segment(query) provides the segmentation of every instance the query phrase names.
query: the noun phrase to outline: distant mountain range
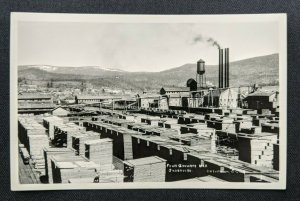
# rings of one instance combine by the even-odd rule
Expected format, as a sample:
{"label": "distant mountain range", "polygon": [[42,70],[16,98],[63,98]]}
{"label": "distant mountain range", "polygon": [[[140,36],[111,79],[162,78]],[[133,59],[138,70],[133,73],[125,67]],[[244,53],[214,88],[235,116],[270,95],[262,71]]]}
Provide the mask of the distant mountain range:
{"label": "distant mountain range", "polygon": [[[112,87],[126,89],[139,89],[143,90],[148,89],[157,89],[163,86],[185,86],[188,79],[196,77],[196,64],[186,64],[182,66],[159,72],[130,72],[117,69],[112,69],[94,66],[76,67],[63,67],[44,65],[34,65],[18,66],[18,77],[21,79],[40,81],[83,81],[89,82],[97,86]],[[254,83],[266,85],[271,84],[278,84],[279,74],[279,54],[272,54],[270,55],[255,57],[238,61],[230,62],[230,86],[247,86]],[[206,80],[211,83],[217,85],[218,83],[218,65],[206,65]]]}

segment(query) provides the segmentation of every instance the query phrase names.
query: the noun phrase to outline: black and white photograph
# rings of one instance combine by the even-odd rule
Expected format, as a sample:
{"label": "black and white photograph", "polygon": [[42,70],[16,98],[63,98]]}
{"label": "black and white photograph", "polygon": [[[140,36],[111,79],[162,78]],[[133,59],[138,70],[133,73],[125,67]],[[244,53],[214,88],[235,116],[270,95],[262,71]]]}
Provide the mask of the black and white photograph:
{"label": "black and white photograph", "polygon": [[190,15],[140,15],[96,14],[11,13],[10,58],[10,126],[11,188],[16,190],[97,189],[176,188],[244,189],[286,189],[286,165],[287,129],[286,125],[287,71],[287,31],[285,14]]}

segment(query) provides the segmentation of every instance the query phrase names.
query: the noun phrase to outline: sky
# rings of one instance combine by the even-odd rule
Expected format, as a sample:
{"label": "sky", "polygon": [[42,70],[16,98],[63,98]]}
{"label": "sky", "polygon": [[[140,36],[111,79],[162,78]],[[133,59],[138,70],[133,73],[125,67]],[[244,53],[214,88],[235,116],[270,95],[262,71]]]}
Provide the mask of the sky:
{"label": "sky", "polygon": [[99,66],[105,68],[110,68],[119,69],[127,71],[148,71],[153,72],[165,70],[183,65],[187,63],[196,63],[198,59],[203,59],[206,63],[212,65],[218,63],[218,48],[214,46],[212,41],[216,41],[222,48],[230,47],[230,60],[235,61],[253,57],[271,54],[279,52],[279,45],[278,24],[273,22],[221,23],[110,23],[88,22],[36,22],[20,21],[18,24],[18,65],[39,65],[70,66],[74,67],[81,66]]}

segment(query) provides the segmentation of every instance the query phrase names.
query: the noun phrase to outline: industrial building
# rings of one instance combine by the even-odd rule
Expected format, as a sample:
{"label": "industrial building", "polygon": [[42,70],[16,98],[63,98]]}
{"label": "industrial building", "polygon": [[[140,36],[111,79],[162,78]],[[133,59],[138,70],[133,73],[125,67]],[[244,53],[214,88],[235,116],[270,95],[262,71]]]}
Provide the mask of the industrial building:
{"label": "industrial building", "polygon": [[21,93],[23,94],[18,94],[18,113],[21,114],[41,114],[48,113],[54,109],[55,107],[54,103],[53,105],[53,100],[51,96],[46,94],[34,93]]}
{"label": "industrial building", "polygon": [[252,109],[258,110],[261,113],[269,113],[277,111],[276,109],[279,107],[278,96],[279,93],[275,91],[257,91],[253,93],[251,93],[243,100],[245,103],[247,108]]}

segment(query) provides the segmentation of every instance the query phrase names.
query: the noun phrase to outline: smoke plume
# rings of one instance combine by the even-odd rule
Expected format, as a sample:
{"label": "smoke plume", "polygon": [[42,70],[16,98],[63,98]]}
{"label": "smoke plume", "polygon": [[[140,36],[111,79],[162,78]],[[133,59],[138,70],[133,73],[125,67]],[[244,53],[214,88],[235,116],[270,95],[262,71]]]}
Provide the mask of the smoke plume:
{"label": "smoke plume", "polygon": [[202,36],[202,35],[198,35],[194,37],[193,40],[194,44],[198,43],[199,42],[205,42],[209,44],[214,47],[217,47],[219,49],[221,48],[220,44],[214,39],[210,37],[208,38]]}

